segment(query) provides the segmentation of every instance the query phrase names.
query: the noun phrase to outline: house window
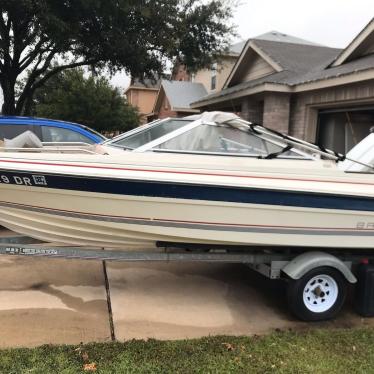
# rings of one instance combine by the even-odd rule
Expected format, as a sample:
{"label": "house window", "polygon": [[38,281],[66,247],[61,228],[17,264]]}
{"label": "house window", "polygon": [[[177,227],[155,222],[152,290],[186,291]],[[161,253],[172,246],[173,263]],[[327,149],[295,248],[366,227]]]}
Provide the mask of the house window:
{"label": "house window", "polygon": [[345,154],[348,152],[363,139],[370,134],[370,130],[374,123],[374,109],[365,110],[355,109],[336,111],[327,111],[319,113],[318,134],[318,143],[326,148]]}
{"label": "house window", "polygon": [[211,67],[211,90],[215,90],[217,85],[217,63],[213,63]]}
{"label": "house window", "polygon": [[137,91],[133,91],[131,97],[132,101],[131,104],[135,106],[138,106],[139,100],[139,92]]}

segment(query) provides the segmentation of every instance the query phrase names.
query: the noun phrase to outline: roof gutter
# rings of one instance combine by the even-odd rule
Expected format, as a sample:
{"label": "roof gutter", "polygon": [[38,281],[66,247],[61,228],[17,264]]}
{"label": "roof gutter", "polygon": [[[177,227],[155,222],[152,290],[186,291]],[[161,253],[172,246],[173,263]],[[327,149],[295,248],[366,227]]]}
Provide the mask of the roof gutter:
{"label": "roof gutter", "polygon": [[293,86],[293,92],[297,93],[302,92],[331,87],[347,84],[355,83],[367,80],[371,80],[374,79],[374,68],[370,68],[360,71],[355,71],[350,73],[339,75],[341,76],[323,78],[318,80],[301,83]]}
{"label": "roof gutter", "polygon": [[135,90],[152,91],[157,91],[160,89],[158,88],[142,87],[135,86],[131,86],[127,88],[124,92],[124,94],[128,94],[126,93],[131,90]]}
{"label": "roof gutter", "polygon": [[209,99],[197,101],[189,105],[193,108],[200,108],[203,106],[209,105],[239,98],[246,96],[253,95],[259,93],[268,91],[275,92],[281,92],[288,93],[292,92],[292,87],[283,84],[269,83],[263,83],[254,87],[242,89],[229,94]]}

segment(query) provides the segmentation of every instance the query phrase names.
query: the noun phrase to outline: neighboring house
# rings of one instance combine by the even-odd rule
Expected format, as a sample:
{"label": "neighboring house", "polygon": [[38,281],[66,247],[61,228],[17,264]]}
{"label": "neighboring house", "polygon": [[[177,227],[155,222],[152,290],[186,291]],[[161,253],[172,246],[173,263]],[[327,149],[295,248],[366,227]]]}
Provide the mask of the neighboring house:
{"label": "neighboring house", "polygon": [[201,83],[203,84],[209,94],[211,93],[218,92],[222,89],[243,48],[245,46],[245,42],[240,42],[235,44],[230,47],[229,51],[222,56],[219,61],[213,63],[209,69],[203,69],[198,71],[193,75],[191,80],[194,82]]}
{"label": "neighboring house", "polygon": [[150,121],[156,118],[181,117],[200,112],[199,110],[190,108],[190,103],[194,102],[207,95],[207,92],[205,88],[201,83],[197,83],[186,81],[166,80],[162,80],[160,89],[154,106],[152,115],[148,116],[148,120]]}
{"label": "neighboring house", "polygon": [[161,80],[143,79],[145,80],[136,79],[132,79],[130,86],[126,89],[125,93],[128,103],[138,108],[140,115],[141,123],[147,122],[147,116],[151,116],[160,86]]}
{"label": "neighboring house", "polygon": [[374,125],[374,18],[345,49],[341,50],[324,46],[276,32],[272,32],[253,39],[248,40],[235,65],[229,75],[221,91],[209,95],[191,104],[192,108],[202,110],[220,110],[240,112],[244,118],[307,140],[316,142],[344,153],[369,133],[369,129]]}
{"label": "neighboring house", "polygon": [[[190,108],[191,99],[196,100],[202,97],[202,91],[206,95],[221,90],[236,61],[246,42],[241,42],[231,46],[228,52],[224,54],[221,58],[208,69],[202,69],[193,74],[189,73],[185,65],[179,64],[175,65],[171,75],[171,82],[177,81],[191,83],[187,85],[174,85],[172,89],[178,92],[170,92],[169,95],[177,94],[179,98],[185,95],[190,95],[183,102],[183,106],[179,107],[174,107],[169,103],[176,100],[171,97],[169,99],[165,96],[165,88],[161,89],[161,80],[153,81],[149,79],[142,80],[138,79],[132,79],[130,86],[125,92],[128,102],[132,105],[138,108],[141,116],[141,123],[148,122],[157,118],[176,117],[191,113],[198,113],[201,111]],[[203,91],[199,83],[206,89]],[[183,88],[187,90],[185,93],[182,92]],[[161,105],[162,99],[164,101]]]}
{"label": "neighboring house", "polygon": [[190,103],[208,94],[221,90],[223,85],[231,71],[246,42],[240,42],[230,47],[229,51],[220,58],[220,60],[213,64],[210,69],[202,69],[193,74],[189,73],[185,65],[181,64],[176,64],[172,72],[171,81],[163,80],[157,96],[157,99],[152,114],[148,115],[148,122],[157,118],[175,117],[179,117],[193,113],[198,113],[201,111],[190,108]]}
{"label": "neighboring house", "polygon": [[181,81],[189,81],[203,84],[208,94],[220,91],[222,88],[238,58],[242,50],[245,45],[245,41],[244,41],[231,45],[228,52],[223,54],[219,60],[211,65],[210,68],[205,69],[201,69],[191,75],[185,65],[181,64],[176,64],[172,73],[172,80]]}

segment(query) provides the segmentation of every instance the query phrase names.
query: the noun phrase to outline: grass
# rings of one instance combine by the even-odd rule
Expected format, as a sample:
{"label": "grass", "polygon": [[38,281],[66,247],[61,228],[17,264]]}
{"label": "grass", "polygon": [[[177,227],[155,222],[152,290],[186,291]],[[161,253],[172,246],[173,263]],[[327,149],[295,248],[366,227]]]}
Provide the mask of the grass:
{"label": "grass", "polygon": [[374,329],[333,330],[317,330],[305,333],[281,332],[262,337],[211,337],[195,340],[171,341],[158,341],[154,340],[142,341],[137,340],[121,343],[92,344],[76,346],[44,346],[33,349],[9,349],[0,351],[0,373],[91,373],[259,373],[374,373]]}

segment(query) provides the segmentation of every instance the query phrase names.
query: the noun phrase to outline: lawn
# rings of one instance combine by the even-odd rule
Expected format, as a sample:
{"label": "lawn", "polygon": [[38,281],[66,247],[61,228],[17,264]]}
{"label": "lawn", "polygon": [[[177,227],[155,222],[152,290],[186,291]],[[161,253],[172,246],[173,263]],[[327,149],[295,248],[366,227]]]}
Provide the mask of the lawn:
{"label": "lawn", "polygon": [[303,333],[281,332],[262,337],[211,337],[195,340],[173,341],[131,341],[124,343],[93,344],[76,346],[44,346],[33,349],[10,349],[0,351],[0,373],[103,373],[275,373],[374,373],[374,329],[331,330],[327,329]]}

